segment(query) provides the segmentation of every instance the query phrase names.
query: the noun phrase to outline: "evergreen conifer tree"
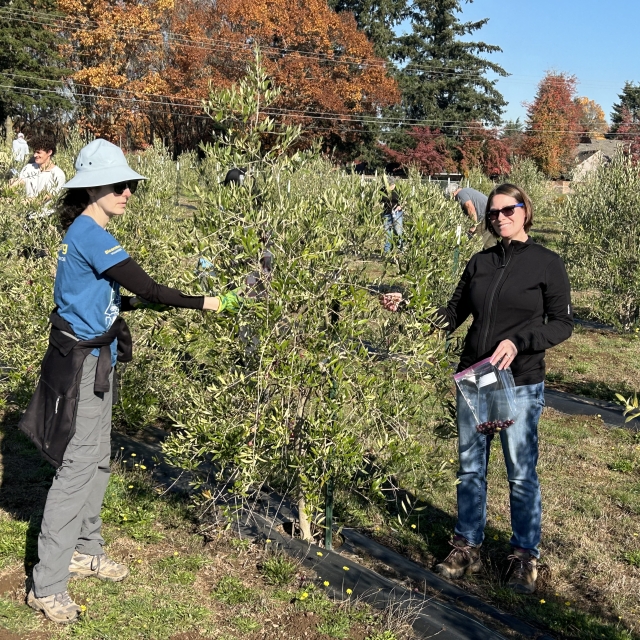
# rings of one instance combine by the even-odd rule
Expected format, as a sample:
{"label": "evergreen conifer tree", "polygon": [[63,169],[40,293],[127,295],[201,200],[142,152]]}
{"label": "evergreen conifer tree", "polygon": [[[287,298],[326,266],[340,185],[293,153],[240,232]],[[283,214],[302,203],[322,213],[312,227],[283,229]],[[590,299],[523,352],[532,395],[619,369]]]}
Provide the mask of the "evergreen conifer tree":
{"label": "evergreen conifer tree", "polygon": [[621,94],[619,94],[619,102],[614,104],[611,119],[612,124],[611,129],[611,133],[616,133],[620,125],[630,116],[633,122],[640,122],[640,84],[626,81]]}
{"label": "evergreen conifer tree", "polygon": [[498,125],[506,102],[495,86],[496,81],[487,79],[486,73],[490,71],[500,76],[508,75],[502,67],[485,59],[482,55],[501,51],[500,47],[482,42],[471,42],[461,39],[481,29],[489,19],[463,23],[456,14],[461,11],[461,0],[415,0],[409,10],[412,32],[399,38],[392,56],[402,69],[398,77],[402,93],[403,110],[407,118],[417,120],[427,120],[431,126],[439,126],[449,133],[454,132],[456,124],[475,121]]}
{"label": "evergreen conifer tree", "polygon": [[0,0],[0,122],[10,116],[22,124],[31,125],[37,122],[50,122],[59,121],[61,115],[72,106],[64,93],[60,81],[67,71],[64,67],[64,62],[58,51],[60,41],[50,14],[56,9],[55,0]]}
{"label": "evergreen conifer tree", "polygon": [[395,28],[408,16],[408,0],[329,0],[329,6],[337,12],[347,11],[353,13],[359,29],[365,32],[368,39],[374,44],[375,54],[388,59],[394,49],[396,38]]}

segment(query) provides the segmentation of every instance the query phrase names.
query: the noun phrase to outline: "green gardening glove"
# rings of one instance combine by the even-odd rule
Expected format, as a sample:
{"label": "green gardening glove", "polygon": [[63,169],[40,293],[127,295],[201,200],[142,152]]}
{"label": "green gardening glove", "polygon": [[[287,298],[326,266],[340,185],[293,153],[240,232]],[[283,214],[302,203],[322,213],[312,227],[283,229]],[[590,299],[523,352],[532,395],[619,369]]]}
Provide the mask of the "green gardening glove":
{"label": "green gardening glove", "polygon": [[225,311],[231,314],[236,314],[239,310],[242,302],[239,296],[240,289],[239,288],[222,295],[218,296],[220,303],[217,313],[221,313]]}

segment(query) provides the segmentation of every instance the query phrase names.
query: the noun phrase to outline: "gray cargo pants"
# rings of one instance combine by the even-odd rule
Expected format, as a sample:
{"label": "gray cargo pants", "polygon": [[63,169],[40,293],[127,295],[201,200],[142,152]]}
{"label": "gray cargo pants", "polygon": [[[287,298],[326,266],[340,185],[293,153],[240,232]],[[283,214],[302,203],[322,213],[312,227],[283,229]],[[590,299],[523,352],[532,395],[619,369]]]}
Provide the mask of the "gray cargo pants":
{"label": "gray cargo pants", "polygon": [[69,567],[74,549],[83,554],[96,555],[101,554],[104,541],[101,535],[101,522],[100,513],[103,499],[109,480],[110,441],[112,406],[113,370],[110,375],[110,392],[95,394],[93,389],[98,358],[90,354],[84,362],[79,395],[75,433],[65,452],[62,464],[58,469],[47,497],[38,544],[39,563],[33,569],[33,590],[38,598],[66,591],[69,577]]}

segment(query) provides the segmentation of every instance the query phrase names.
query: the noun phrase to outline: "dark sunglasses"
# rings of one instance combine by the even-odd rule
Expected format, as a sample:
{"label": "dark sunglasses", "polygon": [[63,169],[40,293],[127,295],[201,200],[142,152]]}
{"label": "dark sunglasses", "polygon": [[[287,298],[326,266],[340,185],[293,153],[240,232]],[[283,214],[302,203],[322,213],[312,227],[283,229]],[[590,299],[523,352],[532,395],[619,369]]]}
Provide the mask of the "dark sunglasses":
{"label": "dark sunglasses", "polygon": [[524,203],[518,203],[516,204],[507,206],[500,209],[490,209],[487,213],[489,219],[493,220],[498,218],[501,212],[505,216],[509,217],[513,215],[516,208],[524,207]]}
{"label": "dark sunglasses", "polygon": [[127,188],[130,190],[131,194],[133,194],[136,192],[138,185],[138,181],[130,181],[118,183],[113,185],[113,192],[117,195],[122,195]]}

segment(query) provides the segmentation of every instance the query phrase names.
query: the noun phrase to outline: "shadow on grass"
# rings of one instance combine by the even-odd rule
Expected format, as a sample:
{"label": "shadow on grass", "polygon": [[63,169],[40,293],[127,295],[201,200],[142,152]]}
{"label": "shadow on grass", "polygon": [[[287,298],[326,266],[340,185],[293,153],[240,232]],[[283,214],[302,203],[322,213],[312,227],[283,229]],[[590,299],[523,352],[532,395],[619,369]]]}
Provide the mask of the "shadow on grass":
{"label": "shadow on grass", "polygon": [[[539,566],[538,587],[534,595],[518,595],[506,586],[511,564],[507,557],[511,553],[510,536],[501,529],[488,524],[485,529],[485,537],[481,552],[484,569],[482,573],[454,582],[462,589],[542,629],[550,631],[555,637],[570,640],[639,640],[640,636],[625,629],[616,615],[606,608],[606,603],[594,603],[592,588],[587,579],[571,585],[580,596],[579,601],[570,601],[557,590],[549,566],[542,560]],[[455,509],[451,512],[445,511],[429,500],[420,500],[408,490],[388,486],[383,489],[387,501],[382,509],[387,525],[385,533],[366,526],[359,527],[370,537],[419,564],[433,570],[436,564],[444,559],[451,550],[450,541],[456,522]],[[363,512],[367,507],[366,501],[355,493],[336,510],[336,514],[349,521],[349,510]],[[563,539],[543,539],[541,547],[560,548],[567,543]]]}
{"label": "shadow on grass", "polygon": [[620,404],[616,397],[618,393],[626,397],[630,397],[637,391],[628,385],[615,383],[614,387],[603,381],[589,380],[580,380],[571,375],[566,375],[560,372],[556,373],[547,372],[545,381],[547,388],[552,389],[590,398],[608,401],[619,405]]}
{"label": "shadow on grass", "polygon": [[[47,495],[55,471],[51,465],[43,459],[30,440],[17,429],[22,412],[16,409],[9,409],[4,415],[0,425],[0,467],[1,471],[0,486],[0,510],[7,514],[15,525],[15,532],[10,526],[5,535],[15,538],[7,547],[9,555],[24,557],[25,575],[30,575],[32,568],[38,561],[37,550],[37,541]],[[18,395],[25,395],[34,389],[23,389]],[[21,523],[27,523],[26,533]],[[15,539],[23,535],[24,539]]]}

